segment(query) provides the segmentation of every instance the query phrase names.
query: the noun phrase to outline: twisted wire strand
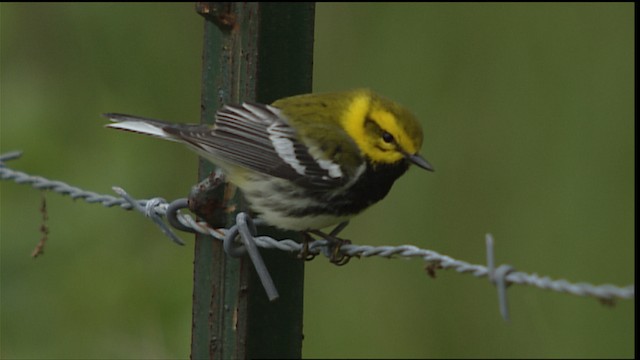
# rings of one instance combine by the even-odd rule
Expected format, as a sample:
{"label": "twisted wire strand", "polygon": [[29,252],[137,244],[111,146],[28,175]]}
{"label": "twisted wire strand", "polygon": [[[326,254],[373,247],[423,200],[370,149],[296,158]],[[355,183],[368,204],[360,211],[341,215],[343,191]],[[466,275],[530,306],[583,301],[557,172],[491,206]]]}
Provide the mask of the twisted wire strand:
{"label": "twisted wire strand", "polygon": [[[45,189],[91,203],[99,203],[106,207],[118,206],[126,210],[135,209],[149,217],[164,216],[169,205],[164,199],[136,200],[127,195],[122,197],[100,194],[75,187],[60,181],[50,180],[40,176],[35,176],[8,168],[3,162],[18,158],[21,152],[10,152],[0,156],[0,179],[31,186],[37,189]],[[421,258],[428,264],[435,264],[444,269],[452,269],[460,273],[469,273],[476,277],[489,277],[493,282],[500,267],[494,270],[482,265],[473,264],[411,245],[389,246],[376,246],[348,244],[340,247],[341,252],[349,256],[368,257],[376,256],[389,258],[398,257],[410,258],[414,257]],[[594,285],[586,282],[572,283],[564,279],[553,279],[547,276],[540,276],[536,274],[529,274],[509,268],[503,275],[506,285],[511,284],[530,285],[538,288],[580,296],[589,296],[605,300],[618,299],[633,299],[635,295],[635,285],[620,287],[612,284]],[[184,226],[198,232],[209,235],[218,240],[223,241],[229,229],[213,229],[204,222],[195,220],[192,216],[178,212],[175,217]],[[253,239],[258,247],[274,249],[295,253],[302,251],[302,245],[290,239],[278,240],[265,236],[255,236]],[[320,239],[309,244],[308,252],[317,254],[328,246],[328,240]],[[182,242],[167,234],[167,228],[162,231],[177,242]],[[153,206],[147,209],[147,204],[153,200]],[[118,192],[122,195],[127,193],[123,190]]]}

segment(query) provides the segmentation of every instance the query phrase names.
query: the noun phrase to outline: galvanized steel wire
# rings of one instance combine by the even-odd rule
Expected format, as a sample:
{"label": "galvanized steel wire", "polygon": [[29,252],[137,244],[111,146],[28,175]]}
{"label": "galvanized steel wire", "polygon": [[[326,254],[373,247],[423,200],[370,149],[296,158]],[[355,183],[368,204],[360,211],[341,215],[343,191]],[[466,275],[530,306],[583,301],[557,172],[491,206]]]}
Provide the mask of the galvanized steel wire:
{"label": "galvanized steel wire", "polygon": [[[242,244],[237,244],[233,247],[250,247],[245,241],[250,241],[258,247],[280,250],[295,253],[302,251],[303,245],[290,239],[278,240],[265,236],[254,236],[251,221],[243,212],[238,218],[240,224],[228,229],[213,229],[205,222],[194,219],[191,215],[179,212],[186,207],[186,199],[180,199],[170,203],[162,198],[139,200],[132,197],[120,188],[114,186],[114,190],[119,196],[106,195],[84,190],[66,183],[28,174],[7,167],[5,162],[21,157],[21,152],[15,151],[0,155],[0,179],[9,181],[43,190],[47,190],[91,203],[99,203],[106,207],[117,206],[127,210],[134,209],[153,220],[171,240],[182,246],[185,242],[173,232],[169,225],[184,231],[191,231],[209,235],[215,239],[228,242],[235,239],[237,232],[242,234]],[[517,271],[510,265],[495,266],[493,251],[493,238],[487,233],[487,266],[468,263],[434,251],[410,245],[390,246],[377,246],[346,244],[340,247],[341,254],[363,258],[376,256],[390,258],[400,257],[409,258],[420,258],[432,268],[452,269],[460,273],[469,273],[476,277],[487,277],[498,289],[501,314],[508,320],[506,286],[514,284],[533,286],[538,288],[580,296],[590,296],[605,301],[616,299],[633,299],[635,294],[635,285],[621,287],[609,284],[595,285],[585,282],[573,283],[563,279],[553,279],[549,277]],[[329,240],[320,239],[309,243],[307,251],[311,254],[323,254],[330,257]],[[273,284],[269,285],[270,277],[264,268],[261,277],[266,274],[267,279],[262,280],[270,299],[278,298]],[[227,249],[227,253],[232,256],[242,256],[245,252],[237,249],[234,254]],[[259,269],[261,260],[254,260],[254,265]],[[168,224],[162,218],[168,218]],[[251,256],[253,261],[255,251]]]}

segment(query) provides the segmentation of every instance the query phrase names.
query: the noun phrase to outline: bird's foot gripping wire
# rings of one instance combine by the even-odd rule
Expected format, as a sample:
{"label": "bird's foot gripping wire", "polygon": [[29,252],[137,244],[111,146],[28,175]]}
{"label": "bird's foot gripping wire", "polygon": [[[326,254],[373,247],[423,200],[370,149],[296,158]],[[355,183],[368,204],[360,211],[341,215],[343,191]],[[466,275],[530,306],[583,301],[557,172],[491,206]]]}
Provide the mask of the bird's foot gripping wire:
{"label": "bird's foot gripping wire", "polygon": [[329,234],[325,233],[319,230],[310,230],[304,233],[305,237],[300,257],[306,260],[312,259],[315,255],[309,258],[309,249],[308,240],[311,239],[310,234],[317,235],[328,242],[327,247],[328,255],[330,262],[338,266],[341,266],[347,264],[352,256],[343,252],[341,248],[342,246],[351,244],[351,241],[340,238],[337,236],[348,224],[348,220],[336,226]]}
{"label": "bird's foot gripping wire", "polygon": [[302,248],[298,254],[297,257],[305,261],[310,261],[314,259],[316,257],[317,253],[311,252],[310,249],[310,243],[314,240],[312,236],[307,232],[302,232],[303,239],[302,240]]}

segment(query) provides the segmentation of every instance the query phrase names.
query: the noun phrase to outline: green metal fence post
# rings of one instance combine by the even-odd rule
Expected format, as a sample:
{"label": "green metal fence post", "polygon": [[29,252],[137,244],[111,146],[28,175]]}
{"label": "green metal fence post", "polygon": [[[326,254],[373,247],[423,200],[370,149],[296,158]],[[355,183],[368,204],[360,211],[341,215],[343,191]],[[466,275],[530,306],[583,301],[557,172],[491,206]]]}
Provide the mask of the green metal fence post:
{"label": "green metal fence post", "polygon": [[[191,355],[192,359],[223,358],[301,358],[304,263],[292,256],[281,252],[261,250],[264,260],[280,294],[280,299],[270,303],[248,258],[235,259],[225,255],[221,243],[211,240],[208,236],[197,235],[195,248],[192,337]],[[224,103],[238,103],[242,101],[255,101],[267,104],[283,96],[311,92],[314,17],[315,5],[311,3],[197,3],[197,11],[205,17],[204,45],[203,54],[202,122],[213,123],[215,111]],[[243,209],[241,194],[237,194],[228,200],[227,208]],[[272,229],[261,229],[262,234],[278,237],[296,238],[297,234],[277,232]],[[199,174],[201,179],[207,176],[214,168],[201,160]],[[235,212],[222,214],[228,227],[235,218]],[[232,189],[220,187],[217,196],[221,199]]]}

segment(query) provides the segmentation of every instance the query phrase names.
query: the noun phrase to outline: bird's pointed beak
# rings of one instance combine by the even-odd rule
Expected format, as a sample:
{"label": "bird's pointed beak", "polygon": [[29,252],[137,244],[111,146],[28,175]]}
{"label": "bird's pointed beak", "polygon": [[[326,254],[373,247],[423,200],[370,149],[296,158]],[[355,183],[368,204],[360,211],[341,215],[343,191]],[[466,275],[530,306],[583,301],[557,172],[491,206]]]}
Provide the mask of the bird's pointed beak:
{"label": "bird's pointed beak", "polygon": [[413,164],[417,165],[417,166],[426,170],[431,171],[433,172],[434,170],[433,166],[424,158],[418,154],[405,154],[406,158]]}

